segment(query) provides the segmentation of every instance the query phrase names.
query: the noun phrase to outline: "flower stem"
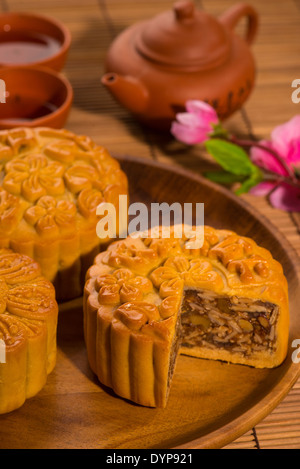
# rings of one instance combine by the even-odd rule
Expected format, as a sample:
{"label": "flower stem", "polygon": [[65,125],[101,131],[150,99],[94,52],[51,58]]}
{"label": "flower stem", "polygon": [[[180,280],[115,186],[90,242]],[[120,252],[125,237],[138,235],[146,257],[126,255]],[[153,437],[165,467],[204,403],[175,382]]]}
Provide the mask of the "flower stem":
{"label": "flower stem", "polygon": [[295,188],[300,189],[300,185],[299,181],[295,182],[288,177],[280,175],[271,171],[263,169],[264,177],[264,181],[271,182],[275,182],[279,184],[281,183],[285,183],[290,185]]}
{"label": "flower stem", "polygon": [[248,148],[255,147],[267,152],[271,154],[286,172],[292,182],[299,187],[299,183],[297,178],[294,172],[289,166],[286,162],[276,151],[265,146],[259,143],[247,140],[240,140],[233,136],[231,136],[230,141],[242,147]]}

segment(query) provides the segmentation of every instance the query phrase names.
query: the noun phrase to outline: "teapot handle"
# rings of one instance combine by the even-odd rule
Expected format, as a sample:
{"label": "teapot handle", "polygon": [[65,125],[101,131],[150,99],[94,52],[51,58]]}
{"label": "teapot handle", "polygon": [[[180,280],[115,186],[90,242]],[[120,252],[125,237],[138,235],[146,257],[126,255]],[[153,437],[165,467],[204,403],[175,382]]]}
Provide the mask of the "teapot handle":
{"label": "teapot handle", "polygon": [[243,3],[235,5],[228,10],[220,17],[220,21],[231,30],[234,29],[237,24],[243,17],[247,17],[248,21],[247,29],[245,38],[248,43],[252,44],[256,36],[258,28],[259,23],[259,19],[257,11],[250,5]]}

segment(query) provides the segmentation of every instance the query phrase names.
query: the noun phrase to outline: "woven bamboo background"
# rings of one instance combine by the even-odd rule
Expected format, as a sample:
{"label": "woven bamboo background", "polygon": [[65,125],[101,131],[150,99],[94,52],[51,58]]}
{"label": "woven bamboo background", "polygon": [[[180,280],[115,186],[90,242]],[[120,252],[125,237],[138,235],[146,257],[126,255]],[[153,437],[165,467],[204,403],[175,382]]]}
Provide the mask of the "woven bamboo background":
{"label": "woven bamboo background", "polygon": [[[100,84],[105,54],[113,38],[126,27],[134,22],[148,18],[173,6],[173,0],[0,0],[0,10],[5,11],[31,11],[52,15],[65,23],[72,33],[73,41],[67,64],[64,71],[74,87],[75,96],[73,108],[66,128],[81,134],[87,134],[100,144],[104,145],[114,154],[127,154],[153,159],[183,166],[197,172],[201,172],[212,164],[200,148],[194,148],[182,154],[178,145],[168,137],[158,137],[155,133],[143,128],[124,110],[119,107]],[[227,127],[233,129],[237,134],[259,138],[267,138],[274,127],[288,120],[300,111],[300,105],[293,104],[291,98],[292,91],[291,84],[293,80],[300,77],[300,0],[247,0],[260,12],[261,24],[258,38],[253,48],[257,63],[258,72],[256,89],[244,108],[227,122]],[[300,381],[298,381],[283,402],[264,420],[248,433],[229,445],[226,449],[300,449]],[[271,208],[266,200],[247,195],[245,199],[272,221],[300,253],[299,216],[295,214],[288,214]],[[196,0],[197,6],[215,15],[219,14],[236,2],[232,0]]]}

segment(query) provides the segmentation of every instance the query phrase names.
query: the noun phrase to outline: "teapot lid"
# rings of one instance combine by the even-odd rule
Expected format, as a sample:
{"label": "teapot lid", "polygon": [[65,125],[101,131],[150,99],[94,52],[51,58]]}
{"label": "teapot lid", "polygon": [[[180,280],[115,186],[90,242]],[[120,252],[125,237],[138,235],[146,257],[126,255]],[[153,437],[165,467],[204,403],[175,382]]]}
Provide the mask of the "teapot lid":
{"label": "teapot lid", "polygon": [[196,70],[219,66],[227,60],[230,52],[230,38],[228,30],[215,18],[202,11],[196,10],[195,4],[190,0],[182,0],[175,3],[172,11],[168,11],[157,16],[151,20],[143,24],[135,38],[135,46],[140,53],[147,58],[161,65],[182,70]]}

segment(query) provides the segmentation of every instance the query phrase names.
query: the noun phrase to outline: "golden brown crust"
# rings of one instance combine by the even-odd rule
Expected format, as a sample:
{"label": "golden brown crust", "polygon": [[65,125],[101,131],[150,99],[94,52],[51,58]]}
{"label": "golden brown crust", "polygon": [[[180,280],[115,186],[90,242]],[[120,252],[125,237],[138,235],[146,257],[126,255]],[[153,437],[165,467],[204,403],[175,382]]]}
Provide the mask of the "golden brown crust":
{"label": "golden brown crust", "polygon": [[[81,294],[80,275],[83,259],[90,264],[101,244],[96,232],[97,219],[96,208],[101,202],[112,202],[118,209],[119,195],[127,195],[127,180],[117,161],[113,159],[103,147],[97,145],[87,137],[76,135],[66,130],[55,130],[46,128],[26,129],[0,131],[0,163],[2,174],[2,184],[0,190],[0,246],[12,248],[37,260],[41,266],[43,275],[58,286],[58,296],[62,299],[72,298]],[[64,283],[63,271],[71,287],[61,292],[61,288]]]}
{"label": "golden brown crust", "polygon": [[39,265],[34,261],[26,256],[15,253],[10,250],[0,249],[0,334],[1,344],[5,343],[5,363],[0,363],[0,414],[9,412],[21,406],[27,398],[34,396],[45,385],[47,376],[54,368],[56,361],[56,336],[58,308],[55,298],[55,290],[51,283],[42,276]]}
{"label": "golden brown crust", "polygon": [[[166,382],[170,363],[170,350],[174,340],[176,320],[182,300],[184,288],[200,289],[223,295],[234,296],[265,301],[279,306],[280,312],[278,327],[277,348],[272,357],[257,353],[249,359],[230,353],[202,351],[195,349],[189,353],[199,357],[221,359],[258,367],[270,367],[279,365],[286,356],[289,322],[288,295],[287,283],[281,265],[273,259],[269,251],[260,247],[252,240],[226,230],[217,230],[206,226],[203,248],[195,250],[190,250],[190,238],[153,239],[149,237],[141,239],[130,238],[112,244],[107,251],[98,255],[88,273],[85,291],[85,338],[92,367],[102,383],[113,388],[117,394],[144,405],[161,406],[166,405],[167,386]],[[145,356],[143,380],[138,384],[141,375],[136,371],[142,368],[143,346]],[[160,377],[160,391],[155,390],[156,376],[157,372]],[[137,357],[135,351],[138,343],[141,363],[136,363]],[[149,390],[146,397],[142,391],[142,382]],[[122,383],[126,369],[126,383]]]}

